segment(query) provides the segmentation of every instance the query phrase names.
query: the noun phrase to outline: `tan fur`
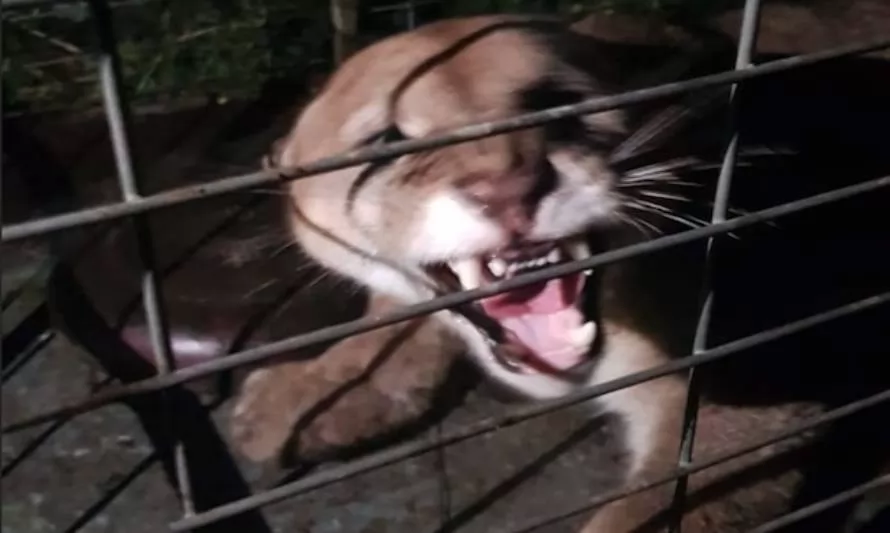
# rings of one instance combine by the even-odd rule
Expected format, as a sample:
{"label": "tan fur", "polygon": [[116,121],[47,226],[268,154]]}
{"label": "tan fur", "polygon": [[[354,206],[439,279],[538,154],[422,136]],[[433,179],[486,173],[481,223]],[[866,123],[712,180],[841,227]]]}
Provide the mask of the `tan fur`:
{"label": "tan fur", "polygon": [[[281,452],[286,441],[293,439],[293,449],[287,451],[307,460],[332,448],[350,445],[377,434],[381,427],[392,427],[420,416],[460,350],[433,320],[417,319],[405,323],[375,330],[344,340],[325,352],[323,358],[310,361],[288,361],[254,371],[244,382],[231,422],[232,437],[246,456],[259,462]],[[368,315],[373,316],[385,313],[394,306],[386,298],[376,297],[369,306]]]}
{"label": "tan fur", "polygon": [[[593,96],[598,90],[590,80],[555,61],[546,48],[523,32],[507,30],[474,41],[409,84],[391,110],[388,105],[392,94],[417,66],[485,27],[520,20],[506,17],[482,17],[434,24],[384,41],[353,56],[328,82],[279,147],[275,159],[283,170],[349,150],[361,139],[395,121],[408,136],[419,137],[469,123],[501,118],[516,112],[518,91],[556,68],[559,79]],[[417,250],[427,199],[455,188],[466,175],[523,175],[547,150],[540,130],[528,130],[401,158],[348,214],[347,197],[363,166],[298,180],[290,186],[296,212],[292,222],[294,234],[307,253],[323,265],[370,288],[378,304],[393,299],[408,304],[433,297],[430,281],[416,265],[429,258]],[[342,341],[317,361],[288,363],[256,372],[245,384],[235,415],[234,437],[249,456],[262,460],[279,450],[297,420],[341,383],[362,375],[393,336],[415,327],[370,379],[383,395],[370,395],[379,405],[363,404],[360,411],[345,398],[315,428],[318,439],[299,442],[307,449],[331,443],[346,444],[372,433],[376,424],[389,425],[416,416],[412,402],[393,402],[394,392],[413,396],[437,379],[458,351],[466,347],[494,381],[501,381],[533,398],[552,398],[571,392],[576,386],[537,378],[516,380],[485,361],[484,348],[468,339],[472,335],[444,311],[419,324],[387,328]],[[669,376],[604,396],[600,402],[623,418],[630,462],[628,485],[656,478],[676,466],[687,387],[684,376]],[[602,358],[589,384],[601,383],[665,363],[668,349],[621,317],[622,309],[607,310]],[[751,442],[783,427],[790,418],[789,410],[747,409],[724,411],[706,406],[701,413],[697,458]],[[738,506],[728,508],[706,497],[707,487],[730,472],[766,459],[764,451],[692,478],[693,510],[685,520],[687,533],[735,531],[739,523]],[[588,533],[627,533],[663,510],[672,490],[670,485],[601,507],[584,531]],[[732,493],[743,510],[759,519],[777,513],[796,477],[790,472],[772,480],[753,482]],[[599,155],[568,150],[549,155],[560,173],[582,174],[591,180],[585,187],[606,187],[611,179]],[[621,131],[624,123],[620,112],[609,112],[588,119],[602,130]],[[486,243],[503,244],[503,238],[493,230]],[[459,348],[451,338],[454,333],[466,340]],[[599,201],[608,204],[608,193]]]}

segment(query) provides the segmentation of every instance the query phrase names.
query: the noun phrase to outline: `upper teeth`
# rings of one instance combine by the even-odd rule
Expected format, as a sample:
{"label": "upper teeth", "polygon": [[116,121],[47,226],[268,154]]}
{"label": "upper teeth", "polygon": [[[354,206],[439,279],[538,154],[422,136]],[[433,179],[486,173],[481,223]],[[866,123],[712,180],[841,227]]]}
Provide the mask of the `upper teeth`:
{"label": "upper teeth", "polygon": [[558,263],[561,259],[561,254],[559,250],[554,247],[547,255],[518,261],[509,261],[499,258],[491,259],[488,263],[489,271],[496,277],[502,277],[505,275],[511,275],[521,270],[533,268],[537,268],[552,264]]}
{"label": "upper teeth", "polygon": [[491,273],[496,277],[503,277],[507,271],[508,266],[506,262],[502,259],[498,258],[493,258],[488,263],[488,267]]}
{"label": "upper teeth", "polygon": [[[522,270],[534,269],[561,262],[563,258],[563,253],[560,248],[553,248],[545,255],[533,258],[511,261],[498,257],[491,258],[484,264],[494,278],[502,278],[506,276],[511,276]],[[458,278],[464,289],[474,289],[481,286],[483,279],[481,266],[476,259],[461,259],[448,262],[451,269]],[[583,241],[575,241],[567,245],[567,251],[571,259],[576,260],[587,259],[591,254],[589,248]],[[584,272],[589,275],[591,270]]]}

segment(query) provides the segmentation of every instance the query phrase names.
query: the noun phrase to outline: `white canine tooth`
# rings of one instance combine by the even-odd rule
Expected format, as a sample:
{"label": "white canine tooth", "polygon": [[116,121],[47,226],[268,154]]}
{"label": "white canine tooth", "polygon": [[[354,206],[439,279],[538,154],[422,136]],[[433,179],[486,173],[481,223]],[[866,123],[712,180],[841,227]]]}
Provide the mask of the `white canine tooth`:
{"label": "white canine tooth", "polygon": [[573,242],[568,246],[570,255],[571,255],[573,260],[580,260],[585,259],[591,256],[590,250],[587,244],[583,240],[578,240]]}
{"label": "white canine tooth", "polygon": [[558,262],[560,257],[560,253],[558,249],[554,249],[548,254],[547,258],[547,262],[550,263],[556,263]]}
{"label": "white canine tooth", "polygon": [[597,328],[595,322],[589,321],[576,329],[571,331],[569,334],[571,343],[576,346],[580,347],[584,346],[585,347],[590,345],[593,341],[595,337]]}
{"label": "white canine tooth", "polygon": [[498,258],[493,258],[488,263],[488,267],[492,274],[496,277],[503,277],[507,270],[507,266],[506,262],[502,259]]}
{"label": "white canine tooth", "polygon": [[464,289],[475,289],[481,285],[481,272],[477,261],[472,259],[464,259],[450,262],[449,265],[458,278]]}

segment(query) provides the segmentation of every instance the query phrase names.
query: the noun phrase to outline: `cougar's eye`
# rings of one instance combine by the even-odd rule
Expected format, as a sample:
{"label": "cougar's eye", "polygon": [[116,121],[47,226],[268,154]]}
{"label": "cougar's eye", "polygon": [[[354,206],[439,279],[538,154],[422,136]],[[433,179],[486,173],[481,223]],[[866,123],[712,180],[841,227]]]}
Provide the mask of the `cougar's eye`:
{"label": "cougar's eye", "polygon": [[397,125],[393,124],[383,131],[379,140],[378,143],[383,144],[407,140],[407,138]]}
{"label": "cougar's eye", "polygon": [[[396,157],[388,157],[384,159],[379,159],[368,164],[360,173],[349,189],[347,196],[347,206],[350,211],[353,207],[357,194],[369,181],[373,177],[379,172],[392,164]],[[381,146],[390,143],[408,139],[396,125],[391,123],[391,125],[370,135],[360,142],[358,147],[368,147]]]}
{"label": "cougar's eye", "polygon": [[360,142],[359,146],[365,147],[372,146],[376,146],[399,141],[406,140],[407,138],[397,125],[393,124],[370,135]]}

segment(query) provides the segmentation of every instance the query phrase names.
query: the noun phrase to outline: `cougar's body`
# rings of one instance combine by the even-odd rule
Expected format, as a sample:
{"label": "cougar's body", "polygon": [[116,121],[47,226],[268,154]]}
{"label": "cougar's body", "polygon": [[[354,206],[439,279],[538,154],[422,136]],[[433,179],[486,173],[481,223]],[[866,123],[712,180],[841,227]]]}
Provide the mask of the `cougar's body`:
{"label": "cougar's body", "polygon": [[[315,262],[370,292],[369,314],[429,300],[439,294],[476,287],[697,224],[694,217],[708,217],[723,147],[728,139],[727,113],[709,111],[665,127],[673,110],[689,110],[702,95],[560,120],[549,124],[296,180],[290,183],[289,219],[296,241]],[[235,437],[250,456],[264,458],[279,450],[300,418],[339,384],[368,373],[377,393],[372,400],[350,400],[348,394],[328,405],[348,424],[319,419],[321,439],[336,445],[415,418],[455,357],[468,356],[489,380],[529,400],[551,399],[689,355],[704,283],[704,242],[696,243],[536,284],[473,305],[345,340],[316,361],[284,364],[257,371],[246,381],[235,415]],[[380,42],[354,55],[332,76],[271,154],[269,163],[281,171],[362,146],[435,135],[457,127],[605,95],[638,84],[665,55],[605,43],[568,31],[557,22],[515,17],[480,17],[440,22]],[[862,60],[816,67],[746,84],[739,93],[735,120],[743,150],[733,189],[733,205],[753,210],[890,174],[889,143],[880,117],[890,118],[890,109],[878,86],[890,78],[886,64]],[[886,192],[876,191],[864,197],[776,222],[778,226],[744,230],[715,247],[714,311],[708,345],[726,342],[888,289],[887,235]],[[863,313],[833,330],[827,326],[753,350],[698,372],[706,400],[700,416],[696,453],[703,456],[750,443],[822,409],[879,389],[887,380],[879,356],[888,349],[880,311]],[[819,493],[801,468],[801,457],[816,454],[812,445],[792,458],[790,448],[813,437],[809,433],[693,477],[684,532],[741,531]],[[676,465],[688,388],[686,374],[666,376],[597,398],[591,408],[607,410],[621,418],[628,485],[656,478]],[[596,511],[585,532],[616,533],[662,528],[671,485],[610,504]],[[394,361],[373,378],[380,353]],[[659,133],[659,139],[639,143],[643,130]],[[830,430],[821,442],[835,442]]]}

